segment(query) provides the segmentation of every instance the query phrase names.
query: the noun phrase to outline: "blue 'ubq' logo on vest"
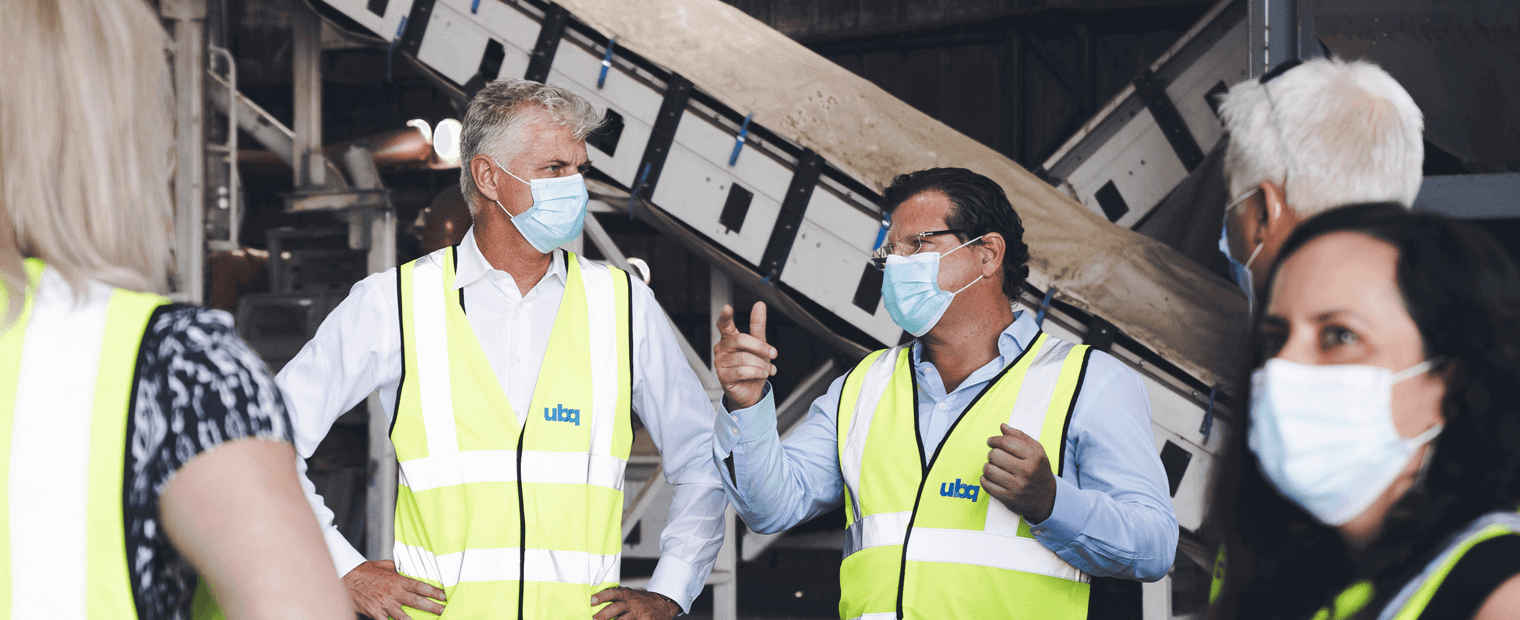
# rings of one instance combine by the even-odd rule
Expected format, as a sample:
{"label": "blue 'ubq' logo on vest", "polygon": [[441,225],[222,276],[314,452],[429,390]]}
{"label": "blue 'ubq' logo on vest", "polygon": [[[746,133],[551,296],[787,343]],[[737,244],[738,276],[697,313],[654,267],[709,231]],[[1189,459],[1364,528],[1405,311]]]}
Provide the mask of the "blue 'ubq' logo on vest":
{"label": "blue 'ubq' logo on vest", "polygon": [[552,422],[556,421],[563,422],[573,422],[575,426],[579,426],[580,411],[577,409],[569,409],[560,404],[552,409],[544,407],[544,420]]}
{"label": "blue 'ubq' logo on vest", "polygon": [[952,483],[948,482],[941,484],[940,491],[940,495],[945,497],[966,498],[976,503],[978,498],[980,487],[976,485],[971,485],[963,484],[959,478]]}

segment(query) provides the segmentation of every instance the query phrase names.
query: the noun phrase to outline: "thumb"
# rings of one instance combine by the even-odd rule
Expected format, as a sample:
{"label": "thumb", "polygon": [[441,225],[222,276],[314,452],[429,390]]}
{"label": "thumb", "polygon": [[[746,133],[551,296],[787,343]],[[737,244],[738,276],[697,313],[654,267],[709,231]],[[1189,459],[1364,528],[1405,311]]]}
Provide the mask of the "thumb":
{"label": "thumb", "polygon": [[724,337],[731,336],[739,333],[734,324],[734,310],[732,306],[725,304],[722,309],[716,324],[719,334]]}
{"label": "thumb", "polygon": [[752,309],[750,320],[750,335],[758,339],[763,342],[766,342],[766,328],[767,312],[765,302],[756,302]]}

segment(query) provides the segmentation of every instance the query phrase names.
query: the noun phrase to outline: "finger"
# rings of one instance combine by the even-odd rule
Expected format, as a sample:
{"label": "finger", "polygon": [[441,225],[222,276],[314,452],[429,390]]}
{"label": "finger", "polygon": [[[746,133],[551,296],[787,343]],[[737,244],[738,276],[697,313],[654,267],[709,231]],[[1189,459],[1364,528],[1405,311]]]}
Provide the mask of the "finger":
{"label": "finger", "polygon": [[746,334],[738,334],[726,337],[718,345],[723,352],[736,351],[747,352],[768,359],[774,359],[777,353],[776,349],[762,340]]}
{"label": "finger", "polygon": [[743,366],[751,366],[759,368],[767,368],[771,365],[769,360],[755,354],[747,352],[730,352],[724,354],[717,359],[717,368],[721,369],[738,367]]}
{"label": "finger", "polygon": [[763,343],[766,339],[766,328],[767,310],[764,302],[756,302],[752,308],[750,319],[750,335],[758,339]]}
{"label": "finger", "polygon": [[591,599],[591,605],[593,606],[622,599],[622,593],[625,589],[621,587],[613,587],[605,589],[594,594]]}
{"label": "finger", "polygon": [[611,620],[619,617],[630,611],[631,607],[627,602],[619,600],[611,603],[600,611],[594,616],[594,620]]}
{"label": "finger", "polygon": [[387,608],[385,612],[386,616],[392,620],[410,620],[410,616],[405,613],[398,603]]}
{"label": "finger", "polygon": [[437,615],[442,615],[444,611],[444,606],[429,598],[420,595],[410,594],[405,597],[404,604],[410,607],[431,613]]}
{"label": "finger", "polygon": [[998,484],[987,476],[983,474],[979,481],[985,491],[989,494],[1000,499],[1011,497],[1013,495],[1012,491],[1008,488]]}
{"label": "finger", "polygon": [[1025,486],[1022,483],[1023,477],[1018,474],[1019,473],[1007,471],[989,463],[984,465],[982,477],[992,482],[998,487],[1009,490],[1010,493]]}
{"label": "finger", "polygon": [[427,583],[415,579],[405,578],[406,582],[403,584],[406,589],[415,594],[433,599],[442,600],[446,600],[445,593],[442,589]]}
{"label": "finger", "polygon": [[374,562],[375,566],[392,572],[396,571],[394,561],[392,560],[381,560]]}
{"label": "finger", "polygon": [[988,453],[988,463],[1012,474],[1027,477],[1034,467],[1032,460],[1021,458],[1006,450],[999,448],[995,448]]}
{"label": "finger", "polygon": [[762,380],[768,378],[772,374],[766,367],[746,366],[736,366],[725,370],[723,377],[726,381],[734,383],[756,380]]}
{"label": "finger", "polygon": [[1003,424],[1001,427],[1003,435],[989,438],[988,446],[1003,450],[1021,459],[1032,459],[1044,454],[1044,449],[1038,442],[1016,428]]}
{"label": "finger", "polygon": [[720,314],[716,324],[721,336],[727,336],[740,334],[733,322],[734,312],[732,306],[725,304]]}

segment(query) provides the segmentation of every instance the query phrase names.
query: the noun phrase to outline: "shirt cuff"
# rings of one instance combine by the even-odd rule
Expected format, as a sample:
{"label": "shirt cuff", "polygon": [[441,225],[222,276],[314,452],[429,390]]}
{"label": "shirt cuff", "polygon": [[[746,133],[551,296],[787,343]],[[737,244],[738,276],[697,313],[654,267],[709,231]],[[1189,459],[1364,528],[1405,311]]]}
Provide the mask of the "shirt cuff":
{"label": "shirt cuff", "polygon": [[1031,523],[1031,533],[1046,547],[1053,550],[1062,548],[1074,541],[1082,533],[1092,509],[1092,499],[1080,489],[1060,477],[1056,477],[1056,495],[1050,516],[1044,521],[1038,524]]}
{"label": "shirt cuff", "polygon": [[646,588],[649,591],[661,594],[675,601],[682,609],[683,613],[690,613],[690,606],[705,584],[705,579],[698,579],[700,574],[696,567],[679,559],[667,555],[660,558]]}
{"label": "shirt cuff", "polygon": [[776,426],[775,406],[770,384],[767,381],[762,398],[754,406],[729,412],[724,401],[720,399],[719,413],[716,417],[718,443],[724,452],[731,453],[736,444],[747,441],[752,441],[774,430]]}
{"label": "shirt cuff", "polygon": [[339,531],[336,527],[327,527],[324,532],[324,538],[338,575],[340,579],[356,567],[366,561],[362,554],[355,549]]}

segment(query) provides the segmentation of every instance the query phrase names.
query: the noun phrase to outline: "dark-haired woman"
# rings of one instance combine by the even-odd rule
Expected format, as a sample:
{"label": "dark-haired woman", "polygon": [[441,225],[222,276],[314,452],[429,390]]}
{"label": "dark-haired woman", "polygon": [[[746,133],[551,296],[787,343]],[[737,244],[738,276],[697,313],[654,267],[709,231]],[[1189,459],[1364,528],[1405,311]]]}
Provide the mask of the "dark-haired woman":
{"label": "dark-haired woman", "polygon": [[1244,619],[1435,618],[1520,618],[1520,386],[1520,269],[1496,242],[1473,227],[1438,216],[1410,214],[1394,206],[1370,205],[1335,210],[1305,223],[1285,244],[1255,328],[1248,423],[1230,447],[1215,495],[1214,513],[1224,529],[1230,565],[1215,617]]}

